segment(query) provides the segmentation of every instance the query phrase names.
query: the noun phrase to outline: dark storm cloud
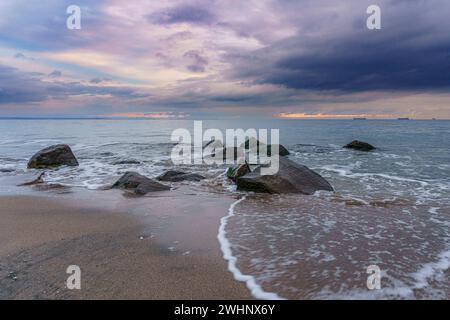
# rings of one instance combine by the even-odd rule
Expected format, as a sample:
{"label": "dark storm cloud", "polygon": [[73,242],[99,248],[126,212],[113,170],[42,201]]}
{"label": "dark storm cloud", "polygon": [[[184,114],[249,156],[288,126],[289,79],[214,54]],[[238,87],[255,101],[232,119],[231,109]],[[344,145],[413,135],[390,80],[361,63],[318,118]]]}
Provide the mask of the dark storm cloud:
{"label": "dark storm cloud", "polygon": [[22,103],[42,101],[46,99],[47,95],[43,92],[41,81],[33,75],[22,73],[11,67],[0,65],[0,103]]}
{"label": "dark storm cloud", "polygon": [[[334,29],[324,27],[324,31],[311,35],[303,33],[276,43],[246,55],[237,55],[229,58],[236,66],[233,72],[233,78],[252,78],[255,83],[269,83],[293,89],[322,90],[333,90],[347,92],[370,91],[374,90],[399,91],[441,90],[450,88],[450,23],[443,8],[450,9],[450,2],[432,1],[434,5],[420,1],[397,2],[385,1],[382,7],[382,30],[368,30],[365,25],[366,15],[356,15],[350,19],[350,28],[346,29],[337,24]],[[332,23],[332,19],[316,22],[315,27],[320,30],[320,24]],[[304,25],[300,23],[300,28]]]}
{"label": "dark storm cloud", "polygon": [[[274,61],[267,74],[262,72],[260,82],[276,84],[296,89],[339,90],[348,91],[383,90],[406,90],[441,89],[450,87],[450,43],[435,43],[427,45],[403,46],[399,45],[399,39],[376,39],[376,37],[357,37],[349,40],[339,39],[323,44],[313,44],[309,52],[296,54]],[[329,50],[330,45],[333,49]]]}
{"label": "dark storm cloud", "polygon": [[[118,104],[137,97],[146,97],[135,92],[136,85],[143,85],[140,90],[152,90],[152,99],[139,99],[143,109],[158,104],[168,108],[233,107],[272,108],[285,107],[297,111],[314,112],[317,105],[344,104],[340,108],[351,114],[356,107],[368,112],[372,106],[362,109],[362,102],[377,102],[373,110],[395,110],[396,104],[390,101],[388,107],[377,104],[381,99],[402,97],[427,91],[437,95],[450,88],[450,0],[257,0],[237,1],[215,0],[177,0],[160,3],[149,1],[138,1],[132,5],[118,1],[79,1],[82,8],[82,30],[68,30],[65,26],[67,0],[35,2],[7,0],[11,5],[0,25],[0,33],[8,58],[5,62],[31,72],[24,73],[12,68],[0,67],[0,103],[44,101],[49,98],[58,99],[75,95],[100,95],[117,97]],[[382,8],[382,29],[373,31],[366,29],[367,7],[375,3]],[[59,78],[33,72],[47,69],[34,69],[28,55],[34,55],[34,63],[61,70],[66,77]],[[148,77],[132,69],[140,70],[141,66],[152,74]],[[64,82],[69,76],[81,79],[71,83]],[[125,87],[119,87],[118,79],[130,83]],[[95,102],[103,104],[111,103],[102,97]],[[114,81],[108,82],[102,75],[109,75]],[[77,53],[86,54],[86,62]]]}
{"label": "dark storm cloud", "polygon": [[49,82],[43,81],[39,74],[21,72],[17,69],[6,66],[0,65],[0,103],[8,104],[9,103],[26,103],[41,102],[50,98],[57,99],[64,99],[69,96],[84,95],[111,95],[118,98],[128,99],[148,97],[148,94],[141,94],[132,89],[124,87],[114,87],[104,86],[86,85],[80,82],[63,82],[59,81],[53,82]]}

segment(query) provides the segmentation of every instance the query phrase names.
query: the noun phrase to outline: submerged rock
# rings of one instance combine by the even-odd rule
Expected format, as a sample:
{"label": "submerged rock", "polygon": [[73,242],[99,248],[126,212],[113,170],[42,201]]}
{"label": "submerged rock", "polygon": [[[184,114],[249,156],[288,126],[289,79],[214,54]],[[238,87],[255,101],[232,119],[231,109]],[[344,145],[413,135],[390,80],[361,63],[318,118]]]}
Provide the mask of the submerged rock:
{"label": "submerged rock", "polygon": [[42,184],[46,181],[44,181],[45,171],[38,176],[38,177],[31,181],[20,184],[17,186],[31,186],[35,185]]}
{"label": "submerged rock", "polygon": [[309,195],[319,190],[333,191],[333,187],[321,176],[317,173],[302,165],[296,163],[284,157],[279,157],[279,172],[273,175],[261,175],[261,168],[258,168],[254,171],[236,179],[238,190],[240,190],[269,193],[300,193]]}
{"label": "submerged rock", "polygon": [[246,163],[245,164],[241,164],[233,166],[228,168],[226,174],[228,178],[235,182],[236,182],[237,178],[241,177],[251,172],[250,166]]}
{"label": "submerged rock", "polygon": [[356,140],[355,140],[350,143],[344,146],[344,148],[355,149],[355,150],[364,151],[370,151],[376,149],[375,147],[368,143]]}
{"label": "submerged rock", "polygon": [[61,184],[55,183],[41,183],[43,184],[38,184],[33,186],[33,189],[37,191],[54,191],[61,194],[64,193],[69,193],[71,192],[71,188],[67,186]]}
{"label": "submerged rock", "polygon": [[127,172],[114,184],[113,184],[112,188],[122,189],[132,191],[138,195],[144,195],[150,192],[163,191],[169,190],[171,188],[158,182],[148,178],[135,172]]}
{"label": "submerged rock", "polygon": [[201,175],[194,173],[187,173],[182,171],[170,170],[169,170],[157,177],[156,179],[160,181],[174,182],[185,181],[199,181],[205,179],[205,177]]}
{"label": "submerged rock", "polygon": [[29,161],[27,167],[30,168],[42,168],[55,167],[64,165],[71,166],[78,166],[79,164],[71,149],[68,145],[63,144],[59,144],[44,149],[36,153]]}

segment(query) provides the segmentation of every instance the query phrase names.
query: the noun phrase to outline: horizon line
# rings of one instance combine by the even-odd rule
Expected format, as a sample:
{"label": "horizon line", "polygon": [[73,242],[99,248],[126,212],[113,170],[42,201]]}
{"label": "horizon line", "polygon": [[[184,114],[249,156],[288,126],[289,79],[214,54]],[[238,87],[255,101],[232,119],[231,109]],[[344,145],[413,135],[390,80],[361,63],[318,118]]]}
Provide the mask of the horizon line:
{"label": "horizon line", "polygon": [[[174,118],[156,117],[124,117],[85,115],[87,116],[33,116],[0,116],[0,120],[197,120],[195,119],[203,120],[224,120],[237,119],[235,118],[204,118],[200,117],[196,118],[191,117],[187,118],[180,118],[172,117]],[[300,118],[291,117],[293,118],[277,117],[261,117],[261,119],[286,120],[352,120],[356,121],[360,120],[364,121],[371,120],[396,120],[394,121],[403,120],[450,120],[447,118],[437,118],[433,117],[429,118],[391,117],[382,118],[378,117],[353,118],[351,117],[346,118],[340,117],[335,118],[331,117],[310,117]]]}

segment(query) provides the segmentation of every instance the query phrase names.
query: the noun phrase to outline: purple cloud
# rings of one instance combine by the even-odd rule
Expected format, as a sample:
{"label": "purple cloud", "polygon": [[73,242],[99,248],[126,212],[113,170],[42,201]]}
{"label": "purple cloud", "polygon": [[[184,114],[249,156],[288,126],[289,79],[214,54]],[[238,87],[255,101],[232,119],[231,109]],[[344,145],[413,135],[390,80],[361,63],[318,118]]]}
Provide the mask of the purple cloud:
{"label": "purple cloud", "polygon": [[208,60],[207,58],[202,56],[198,51],[194,50],[190,50],[184,54],[184,57],[191,61],[190,62],[187,67],[188,70],[192,72],[200,72],[198,73],[204,72],[208,64]]}
{"label": "purple cloud", "polygon": [[167,8],[157,12],[151,14],[146,17],[152,23],[166,25],[181,23],[202,24],[211,24],[214,20],[214,16],[211,12],[204,8],[195,5],[187,4],[183,4],[178,6]]}

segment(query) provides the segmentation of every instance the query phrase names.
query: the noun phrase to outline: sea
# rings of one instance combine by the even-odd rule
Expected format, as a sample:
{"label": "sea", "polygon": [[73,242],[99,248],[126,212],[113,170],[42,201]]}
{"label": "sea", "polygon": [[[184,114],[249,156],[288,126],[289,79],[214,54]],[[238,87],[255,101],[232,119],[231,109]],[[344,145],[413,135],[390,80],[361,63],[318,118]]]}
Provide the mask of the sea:
{"label": "sea", "polygon": [[[230,270],[237,280],[245,282],[256,298],[278,299],[450,299],[450,120],[357,120],[233,119],[229,120],[203,120],[203,129],[279,129],[280,142],[290,151],[289,158],[318,172],[333,185],[335,192],[320,191],[311,196],[295,194],[272,195],[241,192],[224,176],[227,165],[182,165],[175,168],[203,174],[208,178],[200,187],[232,195],[236,200],[221,220],[218,237]],[[97,190],[109,185],[126,171],[136,171],[149,177],[154,177],[174,167],[170,157],[176,142],[171,140],[172,131],[183,128],[193,132],[194,120],[112,119],[0,119],[0,178],[40,171],[26,169],[27,162],[34,153],[50,145],[61,143],[69,144],[80,162],[80,167],[63,167],[46,172],[46,181],[86,189]],[[366,152],[343,149],[344,145],[356,139],[376,145],[376,151]],[[2,184],[0,194],[18,190]]]}

